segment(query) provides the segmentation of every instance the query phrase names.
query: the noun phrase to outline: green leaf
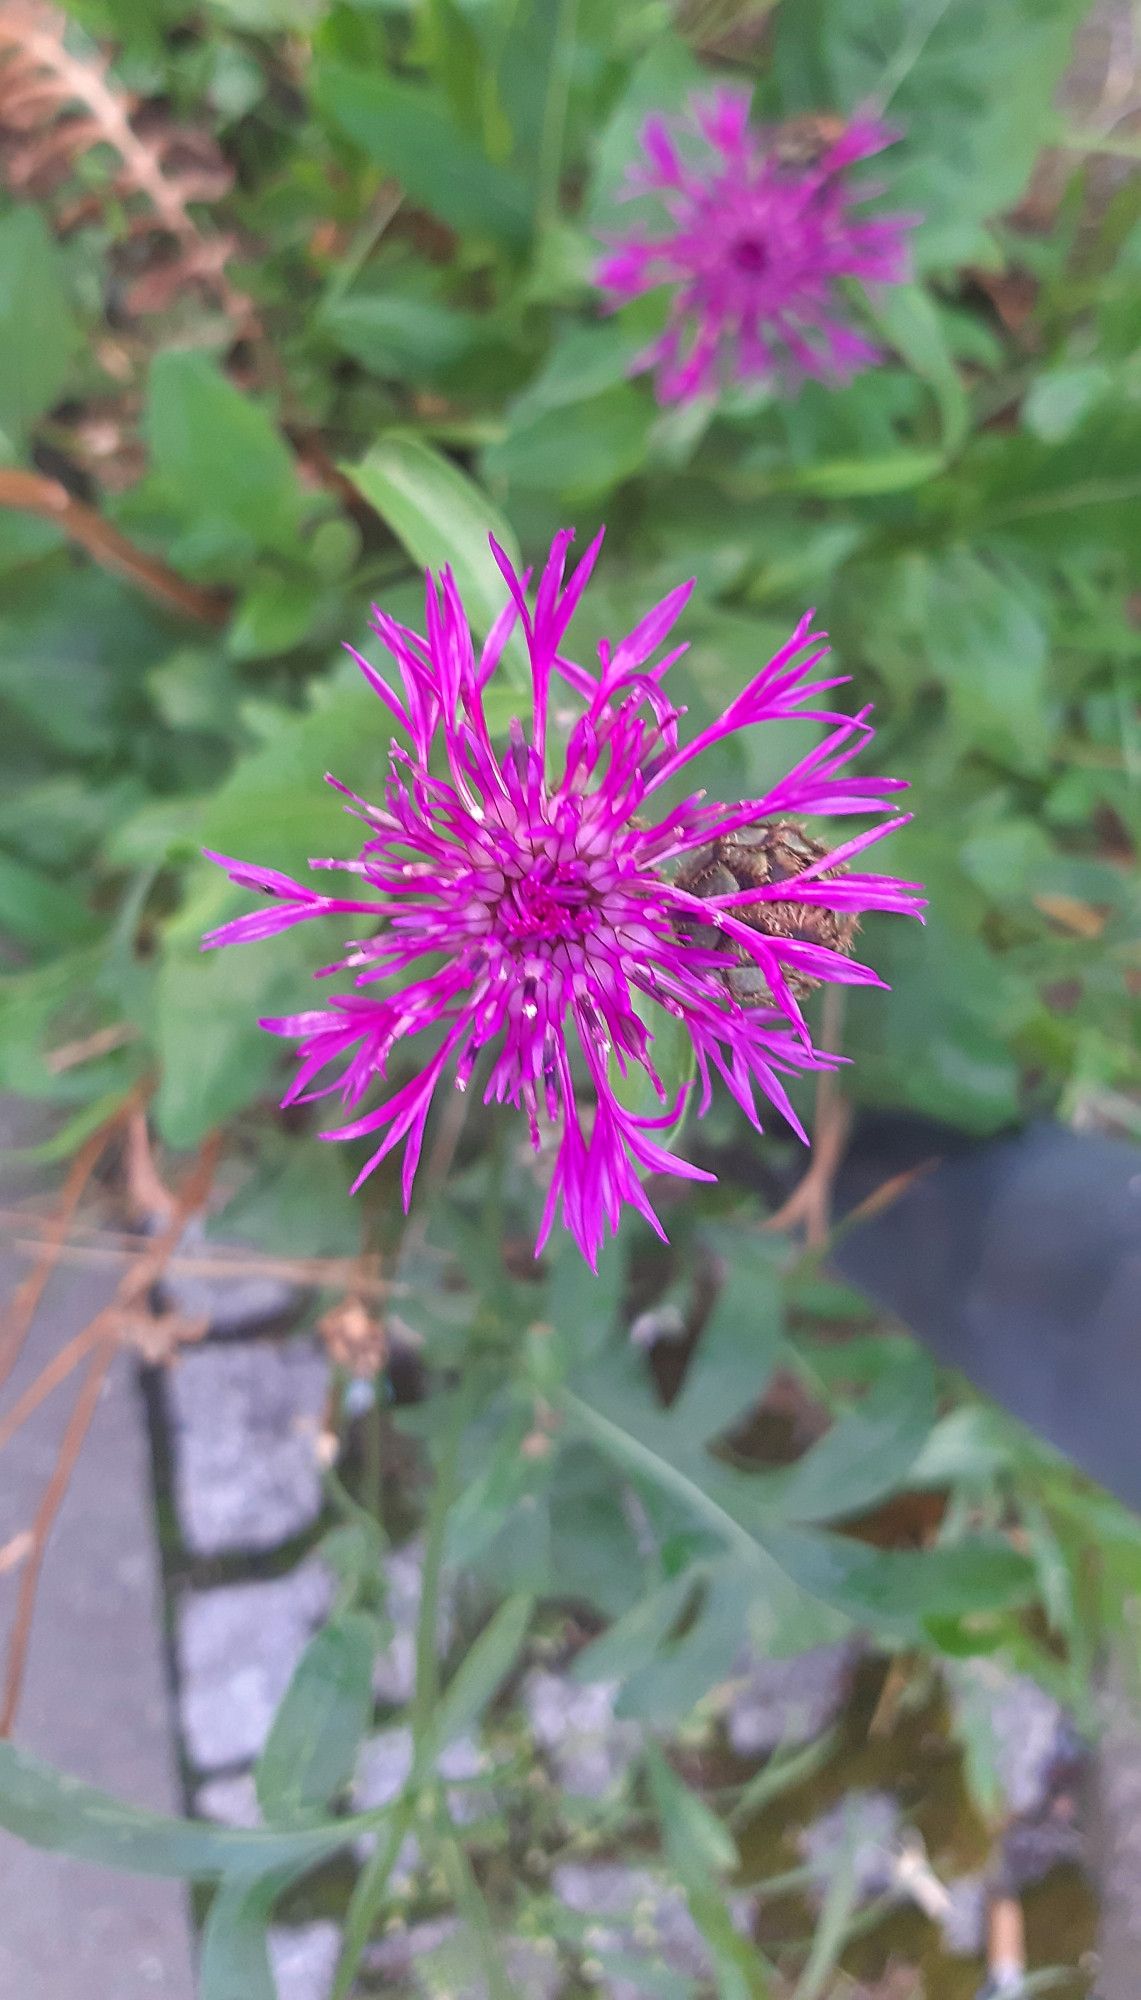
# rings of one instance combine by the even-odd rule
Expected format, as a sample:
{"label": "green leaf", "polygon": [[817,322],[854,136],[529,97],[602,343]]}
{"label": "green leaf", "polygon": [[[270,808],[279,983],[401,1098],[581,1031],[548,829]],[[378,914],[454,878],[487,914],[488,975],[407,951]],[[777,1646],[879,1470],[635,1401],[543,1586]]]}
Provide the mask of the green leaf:
{"label": "green leaf", "polygon": [[503,1602],[467,1653],[443,1694],[434,1724],[434,1740],[437,1753],[468,1731],[481,1715],[515,1662],[524,1643],[535,1603],[529,1593],[518,1593]]}
{"label": "green leaf", "polygon": [[936,1414],[934,1373],[923,1353],[915,1349],[906,1365],[896,1365],[873,1386],[857,1406],[834,1423],[825,1435],[785,1471],[764,1476],[763,1495],[787,1519],[809,1523],[855,1515],[879,1503],[904,1485],[933,1426]]}
{"label": "green leaf", "polygon": [[79,338],[65,281],[63,260],[37,209],[24,203],[0,218],[0,458],[18,455],[37,420],[56,403],[68,382]]}
{"label": "green leaf", "polygon": [[272,549],[287,554],[295,549],[304,500],[291,454],[266,411],[238,390],[207,355],[191,350],[168,349],[156,355],[150,374],[146,426],[156,481],[166,497],[198,528],[205,525],[223,537],[233,536],[241,549]]}
{"label": "green leaf", "polygon": [[329,958],[343,940],[341,928],[328,924],[301,927],[249,946],[203,951],[200,934],[244,906],[245,898],[237,897],[216,870],[215,877],[169,932],[156,979],[154,1036],[162,1073],[155,1106],[158,1127],[167,1143],[178,1148],[196,1145],[217,1124],[255,1100],[267,1087],[286,1045],[259,1027],[259,1018],[296,1009],[306,998],[314,968]]}
{"label": "green leaf", "polygon": [[574,1680],[586,1683],[610,1680],[624,1681],[647,1665],[680,1621],[700,1581],[700,1574],[691,1569],[641,1596],[605,1632],[577,1653],[572,1670]]}
{"label": "green leaf", "polygon": [[922,218],[915,234],[917,257],[923,267],[954,266],[988,254],[990,247],[982,225],[1015,203],[1054,124],[1054,94],[1068,61],[1073,31],[1086,11],[1085,0],[1009,0],[997,13],[990,0],[783,0],[778,13],[775,64],[786,110],[814,111],[825,105],[856,113],[869,105],[902,135],[878,166],[888,191],[884,206]]}
{"label": "green leaf", "polygon": [[92,932],[93,917],[76,890],[0,851],[0,934],[33,948],[49,948],[80,941]]}
{"label": "green leaf", "polygon": [[374,374],[400,380],[431,381],[451,370],[474,349],[483,327],[480,316],[431,299],[394,290],[390,284],[385,290],[356,290],[335,297],[322,308],[319,323],[338,347]]}
{"label": "green leaf", "polygon": [[108,1867],[152,1876],[208,1880],[237,1875],[264,1875],[276,1869],[308,1867],[336,1852],[361,1832],[375,1830],[378,1815],[362,1815],[296,1831],[235,1830],[204,1822],[170,1818],[133,1806],[54,1769],[5,1740],[0,1743],[0,1826],[29,1844]]}
{"label": "green leaf", "polygon": [[256,575],[239,600],[227,634],[227,651],[237,661],[277,656],[300,644],[306,637],[324,598],[324,588],[318,580],[303,574],[268,570]]}
{"label": "green leaf", "polygon": [[960,737],[1019,772],[1037,772],[1043,769],[1050,747],[1050,721],[1046,697],[1046,669],[1050,640],[1035,603],[1016,574],[957,548],[929,566],[926,575],[925,628],[929,661],[945,687]]}
{"label": "green leaf", "polygon": [[279,2000],[268,1951],[268,1927],[274,1905],[291,1879],[290,1872],[281,1871],[253,1883],[236,1882],[222,1886],[214,1896],[203,1933],[199,1969],[199,2000]]}
{"label": "green leaf", "polygon": [[179,631],[122,582],[94,568],[51,565],[42,573],[6,580],[0,612],[0,702],[54,753],[86,758],[123,750],[145,712],[143,686],[147,673],[170,653]]}
{"label": "green leaf", "polygon": [[879,331],[901,357],[933,390],[942,416],[942,442],[945,453],[955,452],[966,438],[970,405],[946,336],[944,317],[927,291],[917,284],[902,284],[883,288],[868,300],[868,309]]}
{"label": "green leaf", "polygon": [[316,100],[325,116],[360,147],[375,164],[398,179],[411,197],[455,228],[479,238],[491,237],[516,250],[527,242],[531,229],[532,197],[526,182],[488,158],[481,146],[458,127],[448,106],[432,91],[375,70],[359,70],[334,62],[325,62],[317,73]]}
{"label": "green leaf", "polygon": [[792,489],[828,499],[837,499],[895,493],[926,484],[944,468],[943,453],[917,450],[901,450],[892,454],[854,459],[824,461],[802,467],[780,482]]}
{"label": "green leaf", "polygon": [[668,30],[659,30],[649,51],[630,70],[626,86],[598,140],[595,152],[587,212],[593,232],[629,226],[629,207],[621,198],[629,166],[638,154],[642,127],[647,114],[680,112],[690,94],[706,81],[706,75],[680,37]]}
{"label": "green leaf", "polygon": [[740,1865],[736,1845],[731,1835],[700,1797],[686,1786],[667,1763],[657,1746],[651,1743],[647,1748],[645,1760],[650,1782],[650,1790],[669,1858],[681,1876],[728,1873]]}
{"label": "green leaf", "polygon": [[356,853],[360,841],[340,795],[324,782],[326,772],[363,796],[379,797],[383,792],[392,727],[390,715],[356,667],[346,666],[334,675],[311,683],[308,706],[296,711],[281,711],[281,720],[264,742],[242,759],[206,804],[197,832],[201,846],[290,871],[304,870],[309,857]]}
{"label": "green leaf", "polygon": [[1141,408],[1135,399],[1104,399],[1059,442],[1045,442],[1036,437],[982,438],[963,462],[957,486],[945,496],[961,527],[976,534],[1026,543],[1032,550],[1057,557],[1072,557],[1080,548],[1099,553],[1107,548],[1120,551],[1134,565],[1141,557]]}
{"label": "green leaf", "polygon": [[642,468],[655,412],[648,395],[624,382],[570,408],[558,408],[514,417],[503,440],[488,448],[483,461],[488,478],[550,493],[575,503],[593,499],[618,485]]}
{"label": "green leaf", "polygon": [[738,1232],[714,1232],[711,1242],[725,1254],[726,1273],[709,1318],[700,1333],[681,1386],[670,1407],[670,1420],[677,1432],[695,1442],[709,1443],[742,1419],[759,1402],[780,1356],[783,1334],[776,1247],[756,1239],[745,1243]]}
{"label": "green leaf", "polygon": [[[429,445],[407,436],[391,432],[374,444],[361,462],[342,468],[420,566],[437,569],[450,563],[467,610],[479,634],[485,635],[507,601],[507,588],[489,547],[488,537],[493,534],[515,567],[521,567],[521,558],[514,532],[482,492],[456,466]],[[522,642],[516,637],[504,654],[504,664],[513,663],[521,685],[526,680]]]}
{"label": "green leaf", "polygon": [[377,1622],[362,1613],[349,1611],[331,1620],[307,1643],[272,1725],[256,1771],[257,1796],[267,1823],[284,1825],[301,1824],[320,1811],[349,1780],[372,1710],[371,1674],[377,1643]]}

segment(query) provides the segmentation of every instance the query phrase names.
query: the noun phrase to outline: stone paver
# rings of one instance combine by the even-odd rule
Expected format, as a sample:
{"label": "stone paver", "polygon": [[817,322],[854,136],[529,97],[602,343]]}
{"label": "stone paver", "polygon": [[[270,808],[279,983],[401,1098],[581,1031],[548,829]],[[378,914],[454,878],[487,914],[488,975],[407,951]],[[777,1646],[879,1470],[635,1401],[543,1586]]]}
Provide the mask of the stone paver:
{"label": "stone paver", "polygon": [[323,1563],[312,1559],[280,1578],[189,1592],[178,1608],[177,1623],[182,1725],[190,1762],[201,1772],[210,1773],[252,1761],[261,1751],[273,1716],[307,1640],[325,1615],[332,1597],[332,1581]]}
{"label": "stone paver", "polygon": [[535,1669],[527,1675],[522,1688],[522,1701],[537,1744],[544,1751],[564,1791],[571,1796],[600,1798],[616,1786],[641,1748],[641,1725],[616,1718],[613,1710],[619,1684],[605,1681],[581,1684],[566,1675]]}
{"label": "stone paver", "polygon": [[834,1722],[846,1703],[860,1649],[847,1641],[835,1645],[821,1646],[787,1659],[768,1659],[750,1653],[735,1677],[725,1714],[726,1733],[733,1750],[741,1756],[764,1756],[782,1747],[808,1743]]}
{"label": "stone paver", "polygon": [[321,1487],[316,1445],[330,1375],[325,1358],[311,1342],[254,1340],[226,1345],[210,1345],[186,1351],[171,1372],[168,1389],[172,1430],[175,1498],[181,1535],[188,1549],[196,1555],[268,1551],[311,1525],[320,1508]]}
{"label": "stone paver", "polygon": [[[16,1742],[54,1765],[134,1803],[164,1812],[179,1811],[163,1648],[161,1599],[148,1442],[132,1361],[123,1355],[115,1362],[50,1544],[39,1592]],[[187,1901],[181,1885],[105,1871],[31,1848],[0,1832],[0,1994],[21,2000],[189,2000],[194,1991]],[[78,1379],[72,1378],[15,1434],[0,1458],[0,1543],[27,1528],[53,1463]],[[6,1406],[107,1298],[107,1284],[78,1269],[57,1277],[50,1286],[5,1399]],[[0,1577],[0,1628],[6,1636],[15,1605],[20,1571]],[[5,1258],[0,1265],[0,1296],[6,1297],[27,1266]]]}

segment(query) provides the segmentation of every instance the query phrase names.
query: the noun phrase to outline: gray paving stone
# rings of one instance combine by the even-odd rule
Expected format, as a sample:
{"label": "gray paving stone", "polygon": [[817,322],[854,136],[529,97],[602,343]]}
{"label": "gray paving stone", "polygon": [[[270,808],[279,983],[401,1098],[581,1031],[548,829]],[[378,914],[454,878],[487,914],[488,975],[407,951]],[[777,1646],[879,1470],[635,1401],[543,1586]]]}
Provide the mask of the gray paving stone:
{"label": "gray paving stone", "polygon": [[[194,1319],[206,1318],[211,1332],[216,1335],[242,1334],[288,1318],[296,1308],[301,1293],[296,1285],[278,1278],[252,1275],[216,1277],[187,1272],[168,1273],[160,1283],[162,1302]],[[181,1255],[206,1258],[219,1251],[218,1239],[207,1236],[200,1217],[190,1220],[178,1245]]]}
{"label": "gray paving stone", "polygon": [[822,1900],[841,1865],[851,1866],[856,1896],[862,1899],[889,1893],[901,1894],[895,1864],[904,1826],[899,1801],[889,1793],[868,1789],[855,1789],[844,1794],[838,1803],[802,1831],[797,1842],[815,1881],[818,1897]]}
{"label": "gray paving stone", "polygon": [[277,1990],[277,2000],[326,2000],[331,1988],[341,1940],[340,1927],[332,1921],[319,1920],[297,1927],[277,1926],[271,1928],[268,1940],[271,1965]]}
{"label": "gray paving stone", "polygon": [[327,1611],[332,1595],[332,1581],[324,1564],[312,1559],[280,1578],[189,1593],[178,1608],[177,1621],[181,1722],[189,1759],[198,1771],[209,1773],[251,1761],[259,1754],[275,1711],[306,1642]]}
{"label": "gray paving stone", "polygon": [[522,1688],[522,1699],[536,1743],[543,1749],[564,1791],[572,1796],[596,1798],[603,1796],[619,1783],[641,1746],[643,1734],[640,1724],[616,1718],[613,1710],[619,1684],[612,1682],[578,1683],[568,1676],[536,1668],[527,1675]]}
{"label": "gray paving stone", "polygon": [[846,1704],[860,1648],[850,1642],[821,1646],[787,1659],[769,1659],[749,1653],[734,1678],[725,1711],[726,1734],[734,1751],[743,1756],[765,1756],[780,1748],[808,1743],[831,1725]]}
{"label": "gray paving stone", "polygon": [[1012,1673],[993,1660],[977,1659],[950,1664],[946,1670],[959,1727],[975,1732],[988,1754],[1010,1816],[1033,1816],[1045,1810],[1061,1774],[1076,1770],[1085,1753],[1073,1723],[1062,1705],[1028,1676]]}
{"label": "gray paving stone", "polygon": [[[651,1870],[603,1861],[559,1864],[550,1881],[555,1896],[573,1913],[591,1921],[584,1936],[585,1949],[592,1954],[618,1954],[655,1960],[686,1978],[707,1982],[714,1972],[708,1948],[690,1913],[683,1890],[655,1875]],[[646,1985],[604,1971],[598,1983],[614,2000],[646,2000]],[[754,1897],[741,1893],[728,1898],[733,1925],[744,1934],[750,1930],[757,1910]]]}
{"label": "gray paving stone", "polygon": [[310,1525],[321,1507],[321,1483],[315,1448],[328,1386],[329,1368],[324,1355],[308,1340],[254,1340],[232,1345],[211,1345],[186,1351],[169,1376],[176,1509],[184,1543],[196,1555],[269,1550]]}
{"label": "gray paving stone", "polygon": [[[369,1948],[365,1962],[369,1974],[387,1981],[414,1979],[416,1990],[428,2000],[487,2000],[488,1986],[474,1966],[476,1955],[470,1935],[456,1917],[437,1917],[410,1926],[395,1924],[387,1936]],[[500,1939],[500,1950],[507,1975],[520,2000],[553,2000],[560,1989],[560,1970],[556,1948],[550,1940],[525,1938]]]}
{"label": "gray paving stone", "polygon": [[248,1830],[261,1826],[262,1820],[253,1773],[248,1772],[211,1779],[197,1788],[194,1799],[195,1815],[229,1827]]}
{"label": "gray paving stone", "polygon": [[[16,1741],[58,1768],[138,1805],[162,1812],[180,1812],[162,1637],[159,1571],[146,1429],[132,1362],[125,1354],[115,1362],[54,1530],[40,1585]],[[32,1848],[0,1832],[0,1994],[19,2000],[191,2000],[194,1989],[187,1903],[182,1885],[111,1872]],[[77,1385],[75,1378],[36,1412],[4,1449],[0,1493],[0,1543],[28,1527],[50,1472]],[[58,1274],[49,1288],[4,1401],[8,1404],[108,1298],[108,1287],[85,1271]],[[0,1633],[7,1636],[21,1573],[15,1567],[0,1579]],[[0,1262],[0,1299],[5,1298],[28,1266],[7,1257]],[[0,1106],[1,1137],[9,1123]]]}

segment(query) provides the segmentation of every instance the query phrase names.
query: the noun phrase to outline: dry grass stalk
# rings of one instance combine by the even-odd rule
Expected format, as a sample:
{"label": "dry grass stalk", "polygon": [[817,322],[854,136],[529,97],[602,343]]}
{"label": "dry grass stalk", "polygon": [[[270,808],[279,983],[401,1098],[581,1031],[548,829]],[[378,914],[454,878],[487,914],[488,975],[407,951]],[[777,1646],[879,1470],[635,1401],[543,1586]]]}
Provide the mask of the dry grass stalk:
{"label": "dry grass stalk", "polygon": [[[148,1294],[163,1272],[190,1217],[207,1201],[221,1149],[221,1134],[215,1133],[206,1140],[173,1205],[166,1228],[122,1274],[113,1298],[37,1378],[5,1422],[8,1436],[22,1407],[21,1421],[86,1355],[88,1365],[50,1477],[42,1495],[30,1532],[31,1540],[24,1557],[0,1704],[0,1737],[11,1734],[23,1684],[40,1575],[48,1540],[66,1493],[113,1360],[122,1344],[140,1348],[140,1321],[150,1319],[155,1322],[158,1358],[170,1359],[176,1320],[182,1333],[199,1338],[205,1325],[173,1314],[152,1316],[147,1307]],[[83,1187],[74,1168],[64,1195],[77,1202]],[[25,1298],[17,1325],[30,1316]],[[106,1127],[98,1135],[100,1152],[109,1135]],[[67,1215],[66,1201],[57,1212],[57,1235],[60,1229],[59,1215]],[[44,1273],[32,1309],[47,1281]],[[95,1163],[96,1153],[86,1164],[87,1176]],[[54,1250],[63,1248],[62,1235]]]}
{"label": "dry grass stalk", "polygon": [[[253,313],[249,300],[232,285],[225,267],[236,246],[233,236],[202,230],[191,205],[220,199],[232,187],[232,172],[211,134],[173,122],[163,110],[144,104],[111,75],[109,59],[93,46],[76,47],[76,31],[63,12],[39,0],[5,0],[0,16],[0,147],[5,177],[15,192],[39,198],[54,196],[66,184],[81,158],[105,146],[118,162],[109,189],[126,208],[129,238],[157,238],[167,253],[152,260],[125,296],[129,312],[163,310],[184,290],[194,286],[216,302],[242,332]],[[57,213],[57,225],[65,229],[102,216],[103,205],[96,193],[89,190]]]}

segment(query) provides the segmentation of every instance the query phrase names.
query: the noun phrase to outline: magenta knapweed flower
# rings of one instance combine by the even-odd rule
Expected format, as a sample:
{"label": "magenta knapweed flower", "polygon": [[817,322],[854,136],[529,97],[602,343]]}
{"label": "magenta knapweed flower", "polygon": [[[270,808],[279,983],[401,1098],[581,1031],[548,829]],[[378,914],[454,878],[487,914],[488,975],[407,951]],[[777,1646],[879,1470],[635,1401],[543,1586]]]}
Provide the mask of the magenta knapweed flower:
{"label": "magenta knapweed flower", "polygon": [[732,368],[741,379],[771,378],[787,386],[809,376],[842,383],[879,358],[878,350],[850,326],[841,286],[846,279],[877,286],[901,282],[908,274],[907,234],[917,217],[856,212],[877,186],[851,186],[847,169],[893,142],[895,135],[873,119],[819,121],[820,144],[812,143],[812,121],[764,131],[749,126],[749,93],[725,88],[691,100],[686,117],[672,125],[660,114],[647,118],[642,131],[644,162],[630,170],[624,195],[659,195],[669,220],[659,234],[640,227],[624,237],[608,237],[612,252],[598,265],[597,281],[615,307],[663,285],[674,288],[666,329],[635,366],[655,369],[659,401],[687,400],[718,387]]}
{"label": "magenta knapweed flower", "polygon": [[[524,1107],[536,1151],[546,1127],[554,1142],[554,1164],[537,1250],[559,1211],[590,1262],[627,1203],[660,1229],[640,1176],[648,1170],[710,1180],[660,1143],[690,1085],[671,1093],[655,1072],[653,1038],[638,1004],[652,1001],[682,1023],[692,1043],[703,1111],[715,1071],[756,1127],[759,1092],[804,1136],[780,1078],[836,1061],[814,1047],[796,996],[809,981],[881,983],[872,970],[804,935],[815,909],[850,929],[863,909],[918,910],[915,886],[848,869],[856,854],[903,819],[874,825],[802,869],[764,886],[696,894],[694,857],[719,852],[738,830],[788,814],[882,812],[902,781],[848,776],[847,765],[872,734],[866,711],[850,718],[819,706],[837,680],[812,678],[824,650],[807,617],[718,719],[682,748],[665,675],[686,647],[660,652],[692,591],[688,582],[671,591],[618,645],[600,644],[597,670],[578,665],[562,647],[600,549],[601,532],[566,581],[571,531],[557,535],[533,600],[495,542],[507,603],[478,658],[451,570],[427,578],[424,637],[374,608],[373,627],[402,673],[401,693],[358,653],[358,664],[398,725],[382,804],[347,795],[367,834],[357,860],[312,862],[356,877],[358,896],[329,896],[269,868],[213,856],[235,881],[275,899],[211,933],[207,945],[262,938],[315,916],[353,915],[358,935],[335,968],[353,973],[352,988],[322,1006],[261,1025],[299,1041],[299,1067],[286,1103],[335,1092],[355,1107],[411,1037],[424,1036],[417,1072],[382,1102],[325,1137],[383,1135],[356,1184],[403,1140],[403,1196],[407,1207],[433,1093],[447,1072],[465,1089],[481,1056],[488,1067],[484,1097]],[[663,795],[709,745],[753,724],[789,716],[818,718],[827,728],[820,743],[764,797],[729,806],[706,803],[700,791],[665,805]],[[504,748],[492,744],[482,698],[518,622],[531,663],[530,728],[512,721]],[[619,1079],[640,1068],[655,1088],[662,1114],[637,1116],[623,1105]],[[733,983],[743,967],[755,989],[745,1001]]]}

